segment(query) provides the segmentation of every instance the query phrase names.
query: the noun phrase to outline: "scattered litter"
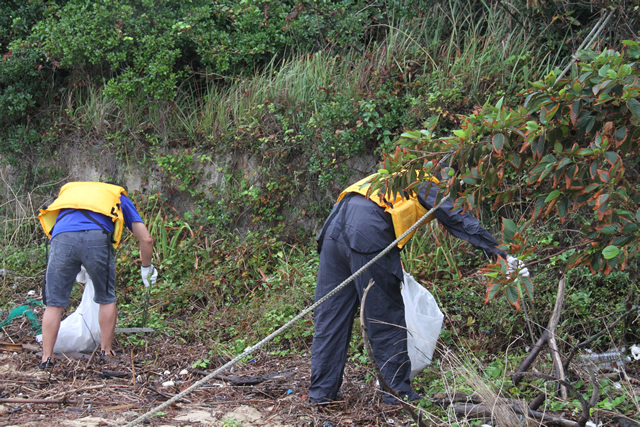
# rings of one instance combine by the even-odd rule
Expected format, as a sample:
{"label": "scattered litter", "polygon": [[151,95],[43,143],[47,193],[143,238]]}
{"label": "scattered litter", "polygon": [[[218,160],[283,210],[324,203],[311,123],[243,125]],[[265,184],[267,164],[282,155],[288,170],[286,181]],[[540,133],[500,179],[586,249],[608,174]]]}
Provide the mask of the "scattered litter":
{"label": "scattered litter", "polygon": [[594,353],[590,350],[586,350],[585,354],[580,354],[579,359],[581,365],[595,365],[598,369],[619,368],[632,360],[629,356],[624,356],[625,349],[624,347],[620,349],[615,348],[603,353]]}
{"label": "scattered litter", "polygon": [[27,318],[31,323],[32,328],[37,332],[41,332],[41,326],[36,316],[32,310],[32,308],[42,304],[41,302],[31,298],[29,298],[26,304],[16,307],[10,311],[8,318],[1,322],[0,323],[0,328],[1,328],[9,324],[16,318],[23,316]]}
{"label": "scattered litter", "polygon": [[169,381],[163,382],[162,385],[164,387],[170,387],[175,385],[174,381],[170,380]]}
{"label": "scattered litter", "polygon": [[633,345],[630,349],[632,356],[634,359],[635,360],[640,360],[640,346],[636,345]]}
{"label": "scattered litter", "polygon": [[179,375],[182,376],[190,374],[188,373],[190,372],[186,369],[182,369],[184,370],[180,371]]}

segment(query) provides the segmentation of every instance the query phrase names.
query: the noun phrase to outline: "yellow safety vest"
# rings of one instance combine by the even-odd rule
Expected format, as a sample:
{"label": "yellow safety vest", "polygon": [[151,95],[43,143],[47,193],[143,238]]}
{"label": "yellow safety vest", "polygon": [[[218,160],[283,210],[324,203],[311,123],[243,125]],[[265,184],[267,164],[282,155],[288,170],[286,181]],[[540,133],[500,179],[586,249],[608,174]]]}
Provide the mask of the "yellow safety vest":
{"label": "yellow safety vest", "polygon": [[61,209],[81,209],[88,210],[111,217],[114,223],[113,240],[113,247],[117,248],[120,242],[124,226],[124,219],[120,203],[120,198],[121,194],[126,194],[125,189],[119,186],[111,184],[96,182],[72,182],[64,185],[61,189],[57,199],[50,205],[46,209],[40,210],[39,219],[42,227],[48,237],[51,238],[51,232]]}
{"label": "yellow safety vest", "polygon": [[[392,203],[388,200],[392,197],[389,193],[387,197],[382,197],[378,189],[368,194],[369,185],[365,185],[375,177],[375,173],[353,184],[344,190],[338,197],[338,203],[347,194],[353,192],[363,195],[381,207],[391,215],[396,239],[405,232],[428,212],[420,203],[417,199],[415,193],[403,198],[401,194],[397,194],[395,199]],[[413,237],[415,230],[398,243],[397,247],[401,248]],[[427,179],[437,184],[439,181],[432,176]],[[422,225],[435,219],[432,215]]]}

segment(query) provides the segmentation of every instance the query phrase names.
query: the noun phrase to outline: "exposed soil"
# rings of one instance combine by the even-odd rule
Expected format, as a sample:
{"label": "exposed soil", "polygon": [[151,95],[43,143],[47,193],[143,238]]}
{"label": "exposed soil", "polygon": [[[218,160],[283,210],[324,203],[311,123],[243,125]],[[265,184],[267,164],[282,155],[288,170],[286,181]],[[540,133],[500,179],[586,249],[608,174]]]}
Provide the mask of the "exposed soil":
{"label": "exposed soil", "polygon": [[[228,361],[221,359],[209,362],[206,370],[193,368],[195,362],[209,358],[208,347],[202,344],[187,344],[159,333],[145,335],[146,348],[118,345],[126,341],[121,334],[117,336],[115,349],[124,353],[101,361],[97,354],[74,353],[60,356],[52,373],[40,371],[37,367],[41,354],[28,321],[14,321],[0,330],[0,426],[96,426],[125,425],[156,408]],[[281,356],[262,352],[224,372],[172,405],[138,423],[167,426],[323,426],[413,426],[410,414],[400,407],[383,404],[371,369],[354,363],[347,363],[342,389],[342,400],[329,408],[309,405],[307,393],[310,367],[310,354],[298,353]],[[598,411],[598,420],[605,426],[638,426],[637,420],[630,420],[611,412]],[[628,364],[625,382],[640,391],[640,373],[638,362]],[[443,426],[451,424],[431,417],[427,425]],[[564,413],[555,415],[575,421],[575,414]],[[555,424],[535,422],[541,426]],[[470,419],[459,425],[470,425]],[[437,396],[428,396],[436,402]],[[10,350],[11,343],[18,345]]]}
{"label": "exposed soil", "polygon": [[[20,426],[52,425],[87,426],[124,425],[153,409],[204,377],[207,372],[192,368],[195,361],[207,358],[207,348],[201,345],[178,344],[173,339],[159,335],[147,336],[147,349],[133,348],[118,357],[101,360],[97,355],[75,353],[58,356],[56,365],[51,374],[39,370],[40,349],[31,336],[15,331],[17,324],[4,329],[12,329],[10,335],[5,334],[0,341],[27,343],[22,352],[0,352],[0,426]],[[346,367],[343,388],[344,400],[331,408],[319,408],[308,403],[307,389],[309,382],[310,357],[306,354],[280,356],[261,353],[249,361],[235,366],[145,422],[154,425],[292,426],[383,425],[406,425],[411,419],[400,407],[383,404],[375,385],[364,380],[368,371],[351,363]],[[7,401],[25,398],[25,403]],[[227,361],[219,360],[218,367]]]}

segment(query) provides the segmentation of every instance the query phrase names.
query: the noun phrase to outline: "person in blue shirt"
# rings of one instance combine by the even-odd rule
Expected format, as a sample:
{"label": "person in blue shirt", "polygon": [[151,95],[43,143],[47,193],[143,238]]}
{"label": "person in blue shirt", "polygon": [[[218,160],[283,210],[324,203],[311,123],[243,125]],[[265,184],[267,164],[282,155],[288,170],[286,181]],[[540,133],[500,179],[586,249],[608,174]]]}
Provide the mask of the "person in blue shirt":
{"label": "person in blue shirt", "polygon": [[157,272],[151,263],[153,252],[153,240],[134,205],[127,196],[124,188],[115,184],[95,182],[71,182],[62,187],[57,199],[39,214],[39,220],[51,241],[42,299],[46,306],[42,323],[43,354],[39,366],[41,370],[51,370],[55,365],[54,350],[63,312],[69,305],[69,299],[76,277],[83,265],[93,282],[95,293],[94,301],[100,305],[99,320],[101,335],[101,357],[114,356],[113,345],[117,313],[115,291],[115,250],[120,242],[123,229],[128,228],[139,241],[142,280],[146,288],[157,280]]}

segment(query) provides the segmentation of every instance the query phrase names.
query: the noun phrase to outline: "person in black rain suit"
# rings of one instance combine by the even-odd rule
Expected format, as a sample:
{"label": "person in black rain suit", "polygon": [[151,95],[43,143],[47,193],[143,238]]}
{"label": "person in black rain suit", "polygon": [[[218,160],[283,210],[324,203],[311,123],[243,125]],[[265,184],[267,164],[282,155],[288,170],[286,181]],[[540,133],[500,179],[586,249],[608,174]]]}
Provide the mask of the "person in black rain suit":
{"label": "person in black rain suit", "polygon": [[[314,404],[328,404],[336,400],[342,382],[344,369],[355,313],[361,302],[363,293],[372,278],[375,283],[367,295],[364,318],[375,360],[385,381],[405,399],[412,401],[420,399],[410,386],[410,364],[407,352],[407,336],[403,301],[400,290],[403,274],[399,249],[410,239],[410,235],[330,299],[316,308],[314,313],[315,329],[312,347],[311,374],[309,401]],[[369,176],[347,188],[341,194],[317,239],[320,258],[315,296],[316,302],[330,292],[382,251],[420,219],[428,210],[437,205],[436,198],[439,189],[435,179],[426,180],[415,193],[405,198],[398,197],[391,203],[374,192],[367,197],[367,184],[373,177]],[[511,269],[522,275],[529,275],[521,261],[498,249],[496,240],[473,216],[458,209],[453,210],[453,203],[447,199],[435,212],[430,220],[436,219],[454,236],[467,241],[493,259],[499,256],[508,260]],[[382,393],[383,402],[391,404],[400,403],[391,394]]]}

